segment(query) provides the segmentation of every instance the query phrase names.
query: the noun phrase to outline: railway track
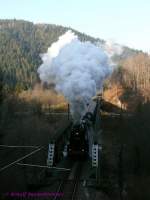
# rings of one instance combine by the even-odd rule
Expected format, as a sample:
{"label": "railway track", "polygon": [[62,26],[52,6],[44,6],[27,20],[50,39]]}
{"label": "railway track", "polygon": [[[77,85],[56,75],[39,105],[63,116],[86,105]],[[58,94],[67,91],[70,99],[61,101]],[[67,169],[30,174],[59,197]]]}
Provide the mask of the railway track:
{"label": "railway track", "polygon": [[75,200],[77,196],[78,184],[79,186],[81,172],[82,170],[82,163],[80,162],[76,162],[73,167],[71,172],[68,178],[60,181],[60,182],[56,191],[56,194],[62,194],[61,196],[57,195],[53,198],[51,199],[54,200]]}

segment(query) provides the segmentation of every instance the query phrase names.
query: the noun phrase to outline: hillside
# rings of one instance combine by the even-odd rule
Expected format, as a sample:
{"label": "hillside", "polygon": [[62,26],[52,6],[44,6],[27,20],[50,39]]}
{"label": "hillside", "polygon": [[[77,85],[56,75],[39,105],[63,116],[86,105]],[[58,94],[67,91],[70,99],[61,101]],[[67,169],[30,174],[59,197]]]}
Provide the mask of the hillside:
{"label": "hillside", "polygon": [[[100,45],[105,43],[105,41],[101,39],[95,38],[79,32],[69,27],[65,27],[51,24],[34,24],[34,23],[22,20],[17,20],[0,20],[0,90],[4,92],[0,92],[0,99],[2,99],[3,94],[11,93],[14,91],[18,93],[29,89],[33,89],[36,84],[40,82],[37,73],[37,69],[41,63],[40,54],[45,53],[47,49],[53,42],[57,41],[58,37],[63,34],[70,29],[77,34],[81,41],[90,41],[95,44]],[[104,96],[106,100],[118,106],[122,102],[125,108],[133,108],[133,102],[137,101],[136,106],[140,95],[140,101],[143,100],[143,96],[147,98],[150,94],[149,89],[149,78],[149,74],[150,65],[149,56],[140,51],[128,48],[124,46],[121,55],[115,55],[113,58],[115,62],[117,62],[119,67],[115,69],[110,79],[105,84],[105,91]],[[119,91],[116,94],[116,90]]]}
{"label": "hillside", "polygon": [[[91,37],[87,35],[66,27],[48,24],[34,24],[31,22],[20,20],[0,20],[0,78],[3,83],[3,87],[8,90],[11,89],[19,90],[31,88],[38,80],[37,73],[37,69],[41,62],[40,54],[46,52],[48,47],[55,41],[57,40],[59,36],[66,32],[69,29],[73,30],[79,37],[81,41],[90,41],[93,43],[99,43],[101,44],[105,42],[104,40]],[[128,57],[135,55],[140,52],[134,50],[124,46],[122,54],[118,57],[114,57],[115,60],[120,61]]]}
{"label": "hillside", "polygon": [[[37,73],[36,75],[37,67],[41,64],[40,54],[46,52],[48,47],[55,41],[57,40],[59,36],[66,32],[69,28],[54,25],[42,24],[34,24],[30,22],[25,21],[11,20],[0,20],[0,65],[1,79],[3,79],[3,82],[7,84],[12,87],[19,85],[19,87],[27,88],[33,86],[37,80]],[[80,38],[82,41],[87,40],[94,42],[98,41],[103,42],[102,40],[99,40],[73,30]]]}
{"label": "hillside", "polygon": [[[100,152],[100,187],[97,187],[97,191],[102,191],[109,196],[111,200],[126,199],[131,200],[135,199],[144,200],[150,199],[149,185],[150,179],[150,164],[149,157],[150,147],[149,143],[150,137],[150,125],[149,121],[150,111],[150,56],[139,51],[125,47],[124,46],[122,54],[113,58],[118,64],[111,76],[104,82],[104,90],[101,101],[101,106],[99,111],[100,121],[100,132],[98,139],[102,148]],[[34,145],[39,146],[48,145],[52,138],[58,131],[62,132],[62,130],[70,121],[71,117],[69,114],[69,106],[64,97],[40,83],[37,73],[37,69],[41,62],[40,54],[46,52],[48,47],[70,28],[55,25],[45,24],[35,24],[21,20],[0,20],[0,144],[15,145]],[[0,174],[1,179],[4,183],[0,189],[0,199],[5,199],[1,195],[1,190],[12,191],[29,191],[34,181],[37,185],[43,174],[37,169],[20,167],[17,165]],[[22,150],[3,149],[1,146],[0,156],[2,161],[1,167],[14,161],[28,153],[28,149]],[[42,165],[46,165],[47,153],[47,148],[43,153],[34,155],[30,158],[26,158],[22,163],[29,163]],[[97,44],[104,44],[105,40],[93,38],[77,31],[73,30],[83,42],[87,40]],[[52,174],[46,171],[45,176],[52,179],[52,183],[54,179]],[[117,192],[126,196],[120,197]],[[38,192],[37,187],[34,192]],[[52,184],[48,183],[48,187]],[[101,197],[97,199],[105,199]]]}

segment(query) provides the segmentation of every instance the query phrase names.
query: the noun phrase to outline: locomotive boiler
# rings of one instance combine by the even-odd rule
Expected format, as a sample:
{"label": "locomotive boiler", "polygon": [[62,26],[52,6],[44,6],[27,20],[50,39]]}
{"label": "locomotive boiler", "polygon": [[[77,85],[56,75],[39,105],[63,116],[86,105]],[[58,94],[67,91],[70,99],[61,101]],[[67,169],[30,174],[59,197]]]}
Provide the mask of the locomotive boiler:
{"label": "locomotive boiler", "polygon": [[93,128],[95,121],[97,110],[97,103],[93,101],[87,106],[87,110],[83,114],[79,123],[74,124],[72,127],[69,141],[68,148],[67,146],[68,157],[75,159],[84,159],[91,155],[91,153],[90,152],[93,140],[92,137],[93,132]]}

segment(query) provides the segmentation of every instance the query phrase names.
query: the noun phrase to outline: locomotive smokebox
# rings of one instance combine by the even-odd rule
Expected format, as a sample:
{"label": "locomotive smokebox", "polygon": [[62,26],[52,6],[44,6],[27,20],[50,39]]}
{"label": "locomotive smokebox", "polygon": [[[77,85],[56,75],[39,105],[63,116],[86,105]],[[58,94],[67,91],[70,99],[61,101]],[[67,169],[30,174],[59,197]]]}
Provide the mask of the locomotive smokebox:
{"label": "locomotive smokebox", "polygon": [[95,118],[97,110],[97,106],[96,102],[92,101],[88,106],[86,111],[83,115],[80,121],[81,122],[76,123],[72,126],[68,148],[68,156],[74,159],[80,159],[87,158],[89,155],[91,158],[91,152],[93,141],[93,136],[94,132],[93,130],[93,126],[95,122]]}

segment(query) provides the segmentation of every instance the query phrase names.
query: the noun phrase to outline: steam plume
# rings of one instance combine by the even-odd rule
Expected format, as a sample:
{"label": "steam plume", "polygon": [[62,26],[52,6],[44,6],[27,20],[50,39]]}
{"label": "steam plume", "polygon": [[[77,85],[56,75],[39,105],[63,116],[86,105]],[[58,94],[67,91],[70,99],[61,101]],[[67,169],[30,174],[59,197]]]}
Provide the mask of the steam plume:
{"label": "steam plume", "polygon": [[110,57],[111,57],[115,55],[121,55],[123,51],[123,47],[120,45],[116,43],[111,40],[107,40],[104,45],[103,47],[104,49]]}
{"label": "steam plume", "polygon": [[96,91],[102,89],[104,79],[110,74],[112,70],[110,62],[109,57],[102,48],[96,46],[89,42],[81,42],[75,34],[71,31],[67,31],[64,35],[60,36],[57,42],[53,43],[48,49],[47,53],[43,54],[42,57],[43,64],[39,67],[38,71],[40,78],[43,82],[51,83],[55,85],[55,90],[63,94],[70,104],[71,110],[72,115],[75,120],[80,120],[81,114],[86,108],[88,103],[90,103],[92,97],[96,95]]}

